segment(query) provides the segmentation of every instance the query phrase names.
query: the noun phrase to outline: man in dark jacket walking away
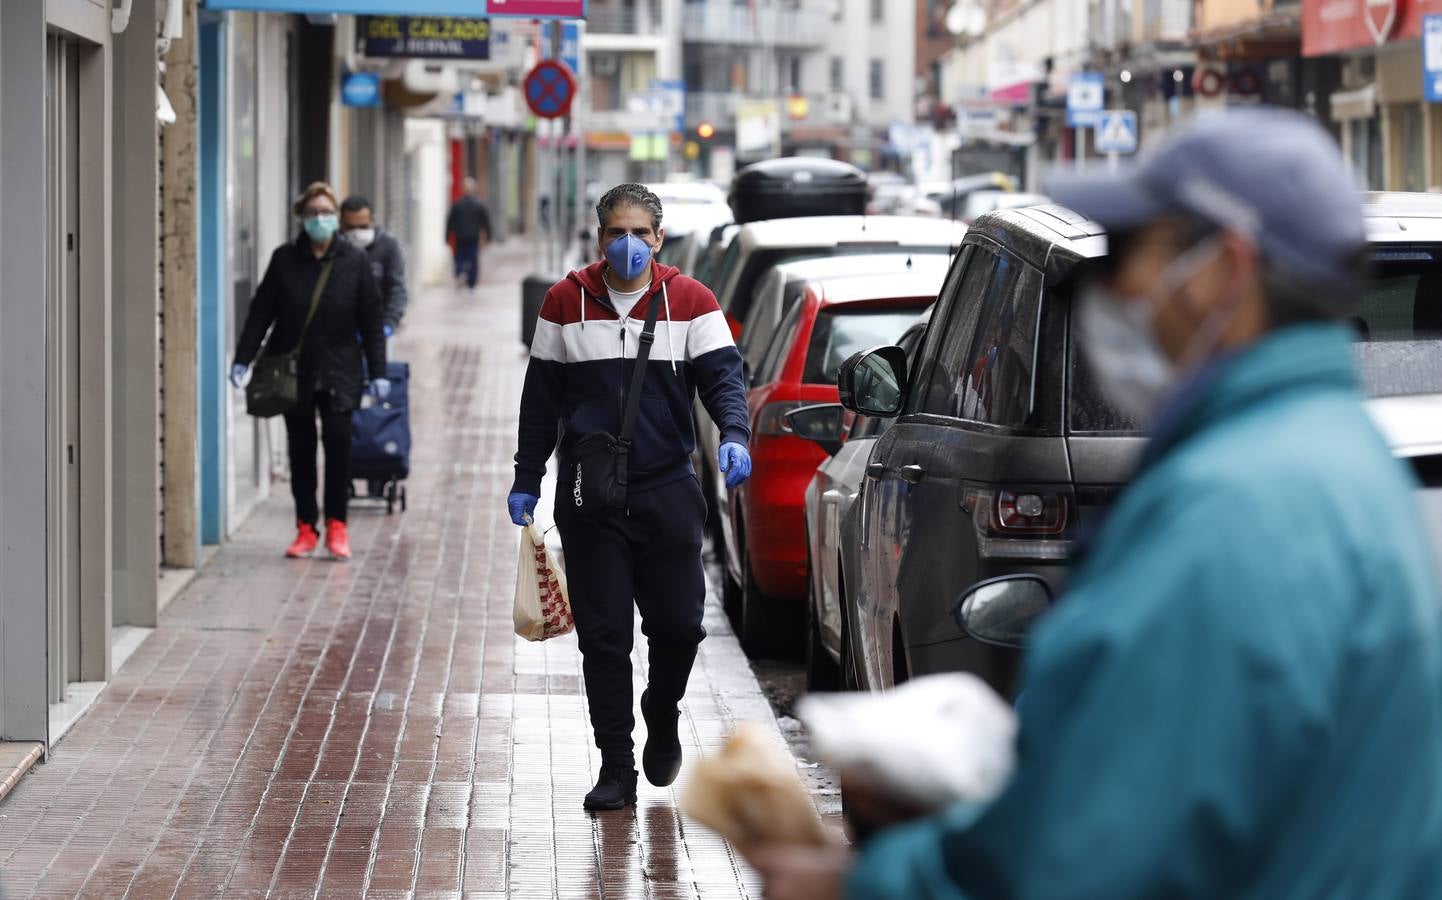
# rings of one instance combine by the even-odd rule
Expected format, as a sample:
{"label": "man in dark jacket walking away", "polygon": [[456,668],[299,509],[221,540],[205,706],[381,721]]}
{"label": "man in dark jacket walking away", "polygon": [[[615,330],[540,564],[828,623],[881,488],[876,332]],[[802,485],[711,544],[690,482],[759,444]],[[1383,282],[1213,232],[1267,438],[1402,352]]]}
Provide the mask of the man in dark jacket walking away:
{"label": "man in dark jacket walking away", "polygon": [[394,335],[405,312],[408,302],[404,255],[399,239],[375,222],[373,210],[368,199],[358,195],[352,195],[344,200],[340,208],[340,223],[342,236],[367,254],[371,262],[373,274],[382,296],[384,311],[384,334],[388,339]]}
{"label": "man in dark jacket walking away", "polygon": [[704,630],[705,582],[701,554],[706,505],[690,461],[695,445],[689,410],[697,393],[722,432],[718,464],[733,489],[750,476],[749,422],[741,359],[714,295],[697,281],[651,259],[663,240],[660,199],[640,184],[623,184],[608,192],[598,203],[600,262],[570,274],[550,289],[541,308],[521,402],[516,478],[507,504],[512,521],[522,525],[534,514],[546,465],[558,441],[562,472],[575,470],[577,441],[598,431],[618,435],[647,316],[657,314],[630,448],[626,508],[583,516],[576,501],[581,489],[566,477],[556,506],[595,740],[601,754],[600,777],[583,804],[591,810],[619,809],[636,802],[632,694],[633,603],[640,609],[649,647],[649,683],[639,702],[648,732],[642,760],[647,779],[659,787],[673,783],[683,759],[678,733],[679,708]]}
{"label": "man in dark jacket walking away", "polygon": [[447,239],[453,242],[454,274],[458,282],[463,279],[468,288],[474,288],[480,276],[480,253],[483,242],[488,241],[491,233],[491,224],[488,210],[479,198],[479,185],[476,179],[467,177],[464,182],[465,194],[453,204],[448,215],[446,229]]}

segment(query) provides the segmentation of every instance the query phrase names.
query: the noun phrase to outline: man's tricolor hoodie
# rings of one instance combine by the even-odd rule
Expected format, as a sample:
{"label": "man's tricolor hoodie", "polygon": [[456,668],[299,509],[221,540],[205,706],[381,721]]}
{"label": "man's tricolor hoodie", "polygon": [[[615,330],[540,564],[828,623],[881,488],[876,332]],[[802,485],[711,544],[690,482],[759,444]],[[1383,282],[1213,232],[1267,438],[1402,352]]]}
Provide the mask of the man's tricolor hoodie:
{"label": "man's tricolor hoodie", "polygon": [[512,491],[539,495],[546,464],[559,440],[561,462],[567,466],[576,440],[593,432],[619,433],[640,336],[652,304],[661,304],[630,449],[630,487],[638,492],[692,476],[690,457],[696,445],[690,411],[696,394],[721,431],[721,442],[749,443],[750,431],[742,361],[727,323],[711,290],[674,268],[653,262],[651,286],[623,322],[614,309],[602,276],[608,265],[603,261],[571,273],[548,291],[539,314],[521,401],[516,476]]}

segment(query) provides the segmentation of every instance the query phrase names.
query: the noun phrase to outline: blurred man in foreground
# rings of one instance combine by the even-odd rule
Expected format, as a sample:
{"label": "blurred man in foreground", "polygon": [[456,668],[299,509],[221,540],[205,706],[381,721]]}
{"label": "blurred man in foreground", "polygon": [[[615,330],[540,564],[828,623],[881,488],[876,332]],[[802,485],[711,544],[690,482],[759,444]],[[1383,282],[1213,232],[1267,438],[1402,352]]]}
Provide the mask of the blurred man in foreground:
{"label": "blurred man in foreground", "polygon": [[1128,175],[1069,179],[1049,187],[1050,195],[1110,230],[1110,256],[1082,287],[1073,320],[1095,375],[1112,402],[1152,422],[1152,440],[1138,471],[1077,563],[1067,594],[1034,633],[1028,652],[1017,772],[1003,796],[978,815],[958,811],[881,831],[854,858],[842,849],[761,848],[754,854],[771,898],[1126,898],[1431,897],[1442,883],[1442,613],[1412,477],[1392,457],[1365,412],[1344,324],[1358,298],[1364,239],[1360,202],[1334,145],[1314,123],[1291,113],[1256,111],[1199,121]]}

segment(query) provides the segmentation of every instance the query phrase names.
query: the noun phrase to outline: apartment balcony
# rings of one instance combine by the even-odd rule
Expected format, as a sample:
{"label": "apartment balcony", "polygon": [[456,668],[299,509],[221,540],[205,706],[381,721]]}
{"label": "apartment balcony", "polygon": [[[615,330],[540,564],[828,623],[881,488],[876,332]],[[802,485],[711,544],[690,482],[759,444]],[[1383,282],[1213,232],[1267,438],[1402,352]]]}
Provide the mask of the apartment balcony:
{"label": "apartment balcony", "polygon": [[637,6],[619,6],[593,2],[589,7],[586,22],[587,35],[623,35],[657,37],[664,35],[663,23],[656,6],[649,3]]}
{"label": "apartment balcony", "polygon": [[783,8],[774,4],[759,5],[754,14],[747,6],[737,6],[729,0],[703,0],[703,2],[688,2],[683,6],[682,39],[692,43],[803,48],[821,48],[829,42],[832,24],[831,16],[824,9],[808,8]]}

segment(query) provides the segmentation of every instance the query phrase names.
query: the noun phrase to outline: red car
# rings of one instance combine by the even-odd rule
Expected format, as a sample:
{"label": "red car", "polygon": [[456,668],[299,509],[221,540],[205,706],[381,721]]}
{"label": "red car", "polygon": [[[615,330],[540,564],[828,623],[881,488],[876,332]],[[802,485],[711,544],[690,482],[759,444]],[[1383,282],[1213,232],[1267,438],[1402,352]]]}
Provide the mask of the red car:
{"label": "red car", "polygon": [[801,648],[808,574],[804,506],[805,490],[827,454],[814,442],[795,435],[784,417],[792,410],[816,403],[838,403],[837,374],[841,364],[857,351],[893,343],[935,299],[945,275],[939,268],[927,271],[821,279],[808,284],[800,299],[790,307],[751,377],[749,394],[753,471],[750,480],[729,495],[724,513],[731,519],[737,551],[725,553],[725,600],[749,655],[793,657]]}

